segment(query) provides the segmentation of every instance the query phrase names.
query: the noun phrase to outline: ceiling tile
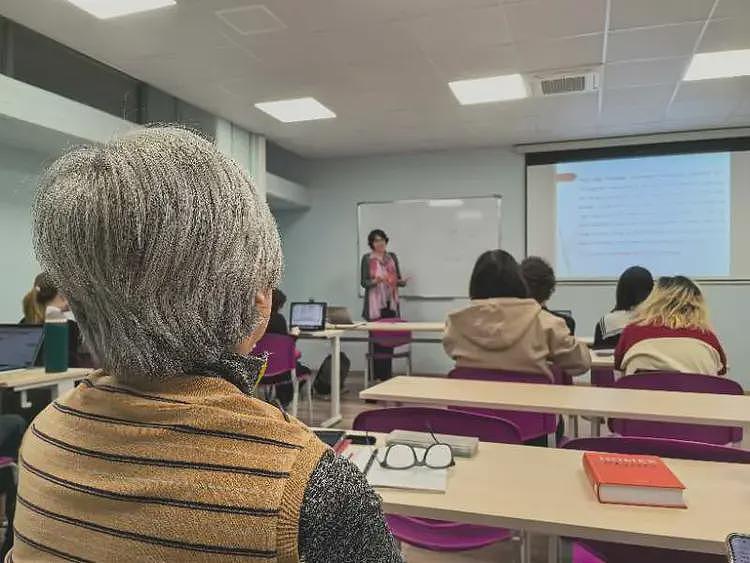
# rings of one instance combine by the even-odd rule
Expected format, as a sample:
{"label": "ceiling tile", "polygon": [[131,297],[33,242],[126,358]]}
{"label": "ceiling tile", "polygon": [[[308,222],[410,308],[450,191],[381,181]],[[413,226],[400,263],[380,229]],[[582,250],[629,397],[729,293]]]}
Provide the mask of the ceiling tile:
{"label": "ceiling tile", "polygon": [[678,23],[705,21],[715,0],[611,0],[610,30]]}
{"label": "ceiling tile", "polygon": [[604,88],[623,88],[635,86],[645,86],[661,84],[673,84],[680,80],[690,60],[690,57],[675,57],[668,58],[610,63],[606,65],[604,77]]}
{"label": "ceiling tile", "polygon": [[516,44],[516,51],[520,70],[526,72],[559,69],[565,69],[600,64],[602,60],[603,34],[592,35],[543,41],[523,42]]}
{"label": "ceiling tile", "polygon": [[600,117],[600,124],[612,124],[641,123],[659,120],[663,118],[674,89],[673,85],[660,85],[656,86],[610,89],[603,92],[603,98],[602,113]]}
{"label": "ceiling tile", "polygon": [[472,49],[510,43],[512,39],[508,29],[504,11],[501,7],[495,7],[473,10],[467,10],[457,13],[440,13],[407,21],[401,24],[408,33],[426,53],[439,52],[445,52],[449,50],[456,50],[456,45],[461,44],[461,49],[466,48]]}
{"label": "ceiling tile", "polygon": [[[750,77],[739,77],[730,79],[695,81],[697,82],[682,82],[668,111],[667,118],[672,119],[684,119],[694,117],[715,117],[723,120],[740,108],[742,102],[750,91]],[[711,103],[706,103],[709,99]]]}
{"label": "ceiling tile", "polygon": [[744,17],[729,18],[710,20],[697,50],[699,52],[708,52],[750,48],[750,16]]}
{"label": "ceiling tile", "polygon": [[441,77],[446,81],[476,78],[514,73],[519,71],[520,66],[516,52],[516,48],[512,45],[494,45],[457,50],[453,49],[429,53],[428,57]]}
{"label": "ceiling tile", "polygon": [[713,18],[746,16],[750,18],[750,3],[746,0],[719,0],[718,5],[713,15]]}
{"label": "ceiling tile", "polygon": [[604,32],[606,0],[537,0],[505,5],[509,25],[516,41],[527,41],[532,39],[561,37]]}
{"label": "ceiling tile", "polygon": [[610,32],[608,40],[607,62],[611,62],[638,59],[645,59],[691,55],[703,24],[696,22],[687,24],[669,25]]}

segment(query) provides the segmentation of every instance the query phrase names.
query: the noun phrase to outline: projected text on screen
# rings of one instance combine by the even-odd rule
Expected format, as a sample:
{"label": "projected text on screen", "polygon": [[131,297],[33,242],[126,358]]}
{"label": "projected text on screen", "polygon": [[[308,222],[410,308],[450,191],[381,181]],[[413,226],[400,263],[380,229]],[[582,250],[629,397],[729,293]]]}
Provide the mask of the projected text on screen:
{"label": "projected text on screen", "polygon": [[676,155],[563,163],[555,164],[556,204],[556,264],[559,276],[571,278],[616,277],[626,268],[637,263],[659,273],[678,273],[699,277],[729,276],[731,266],[731,153],[720,153]]}

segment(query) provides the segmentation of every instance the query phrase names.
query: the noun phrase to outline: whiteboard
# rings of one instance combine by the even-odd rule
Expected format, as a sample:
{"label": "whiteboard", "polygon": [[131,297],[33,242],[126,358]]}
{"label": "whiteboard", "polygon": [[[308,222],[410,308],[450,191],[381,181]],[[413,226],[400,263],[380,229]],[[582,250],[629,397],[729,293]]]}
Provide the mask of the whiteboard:
{"label": "whiteboard", "polygon": [[388,250],[398,255],[402,277],[410,276],[409,284],[401,292],[402,296],[425,297],[467,297],[471,271],[478,256],[485,251],[500,248],[501,224],[501,196],[493,196],[446,199],[407,200],[357,204],[359,257],[370,251],[367,241],[368,233],[374,229],[383,229],[390,239]]}

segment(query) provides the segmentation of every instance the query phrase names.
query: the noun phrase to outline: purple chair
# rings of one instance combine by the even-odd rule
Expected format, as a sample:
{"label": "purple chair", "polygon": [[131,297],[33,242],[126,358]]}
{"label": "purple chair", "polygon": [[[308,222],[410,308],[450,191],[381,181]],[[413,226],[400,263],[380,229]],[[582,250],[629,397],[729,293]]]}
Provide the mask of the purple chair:
{"label": "purple chair", "polygon": [[[396,429],[426,432],[431,430],[435,433],[476,437],[485,442],[521,444],[521,436],[517,427],[511,422],[500,419],[458,411],[433,408],[409,407],[396,407],[362,412],[354,419],[353,426],[354,430],[377,432],[390,432]],[[506,529],[396,515],[386,515],[388,524],[395,537],[404,542],[421,548],[436,551],[459,551],[475,549],[513,538],[513,533]]]}
{"label": "purple chair", "polygon": [[[553,414],[465,407],[455,407],[451,406],[450,409],[501,418],[512,422],[519,428],[523,442],[545,436],[554,435],[557,429],[558,421],[557,416]],[[524,383],[547,384],[552,384],[548,376],[541,374],[535,374],[473,368],[456,367],[448,374],[448,378]]]}
{"label": "purple chair", "polygon": [[[742,441],[743,433],[741,428],[675,423],[622,419],[609,419],[609,427],[612,432],[624,436],[638,436],[667,438],[715,444],[738,443]],[[673,372],[640,372],[635,374],[623,377],[613,383],[613,388],[630,389],[646,389],[685,392],[741,395],[745,392],[740,384],[728,378],[708,375]]]}
{"label": "purple chair", "polygon": [[[402,358],[406,359],[407,365],[407,375],[412,375],[412,358],[410,345],[412,341],[412,331],[394,330],[392,331],[370,331],[368,334],[368,351],[366,355],[367,365],[364,376],[365,376],[364,387],[369,387],[370,380],[374,371],[374,361],[381,359],[390,359],[390,360]],[[392,323],[396,324],[406,322],[402,319],[398,318],[385,318],[374,321],[380,323]],[[383,348],[390,348],[391,352],[376,352],[374,348],[376,345]],[[405,350],[398,352],[394,350],[405,346],[409,346]]]}
{"label": "purple chair", "polygon": [[[254,354],[259,355],[266,353],[268,357],[268,362],[265,374],[259,385],[263,390],[270,390],[272,398],[275,394],[276,385],[291,383],[293,387],[293,395],[291,412],[296,418],[298,409],[299,385],[299,380],[311,380],[311,376],[298,376],[296,369],[297,352],[295,344],[295,340],[292,336],[266,333],[257,343],[253,351]],[[309,414],[309,422],[312,423],[313,416],[312,397],[312,381],[307,381],[306,390],[306,396]],[[291,381],[283,375],[291,373]]]}
{"label": "purple chair", "polygon": [[[584,438],[572,440],[562,447],[566,449],[615,453],[658,455],[666,458],[750,464],[750,451],[711,444],[657,438],[635,437],[603,437],[599,438]],[[684,563],[725,563],[726,557],[709,554],[637,546],[587,540],[575,540],[573,547],[573,563],[594,563],[598,562],[615,563],[658,563],[669,561]]]}
{"label": "purple chair", "polygon": [[613,387],[615,380],[614,369],[604,368],[591,368],[591,383],[593,386],[604,387]]}

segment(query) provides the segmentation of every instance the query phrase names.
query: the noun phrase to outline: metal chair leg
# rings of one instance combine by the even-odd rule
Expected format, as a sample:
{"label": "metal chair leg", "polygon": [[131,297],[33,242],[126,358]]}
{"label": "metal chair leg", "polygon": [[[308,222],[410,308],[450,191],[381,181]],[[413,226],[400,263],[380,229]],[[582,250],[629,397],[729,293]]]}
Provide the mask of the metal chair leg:
{"label": "metal chair leg", "polygon": [[292,382],[293,388],[293,393],[291,413],[296,418],[298,413],[299,391],[299,381],[296,375],[296,370],[292,370],[291,375]]}

